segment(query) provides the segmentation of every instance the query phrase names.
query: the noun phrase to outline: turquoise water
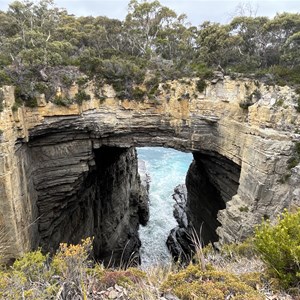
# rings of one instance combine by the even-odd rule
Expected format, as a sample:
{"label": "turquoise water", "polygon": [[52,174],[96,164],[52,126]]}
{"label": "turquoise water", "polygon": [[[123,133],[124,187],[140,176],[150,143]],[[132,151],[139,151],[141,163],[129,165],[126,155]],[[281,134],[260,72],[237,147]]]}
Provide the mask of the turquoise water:
{"label": "turquoise water", "polygon": [[169,233],[172,228],[176,227],[177,223],[173,216],[173,206],[175,203],[172,197],[175,187],[179,184],[185,183],[185,179],[188,168],[192,160],[192,154],[182,152],[167,148],[158,148],[145,147],[143,148],[137,148],[138,158],[145,161],[147,171],[151,178],[149,195],[150,199],[150,219],[146,227],[140,226],[139,234],[142,243],[141,252],[142,267],[146,267],[158,264],[166,264],[170,262],[171,257],[166,246],[166,241]]}

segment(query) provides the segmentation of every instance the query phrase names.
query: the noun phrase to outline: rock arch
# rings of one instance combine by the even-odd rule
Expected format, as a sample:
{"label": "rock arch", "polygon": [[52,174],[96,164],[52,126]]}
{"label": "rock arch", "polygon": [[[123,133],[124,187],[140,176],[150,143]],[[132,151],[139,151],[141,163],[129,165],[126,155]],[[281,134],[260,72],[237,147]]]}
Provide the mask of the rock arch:
{"label": "rock arch", "polygon": [[[0,117],[1,140],[0,173],[0,225],[7,234],[7,257],[12,257],[48,241],[41,235],[41,226],[46,233],[52,227],[47,223],[54,211],[58,201],[48,211],[50,217],[42,210],[54,200],[53,195],[64,198],[66,194],[72,199],[72,192],[76,191],[76,197],[85,198],[89,202],[92,195],[100,192],[92,188],[94,180],[101,180],[95,173],[103,155],[105,161],[110,159],[108,152],[104,155],[105,147],[112,147],[116,150],[113,162],[120,161],[123,169],[114,170],[126,175],[127,201],[137,201],[137,187],[133,188],[135,175],[129,168],[129,158],[135,156],[131,147],[144,146],[162,146],[195,153],[195,161],[204,165],[211,181],[217,186],[222,186],[220,179],[226,177],[235,183],[236,192],[225,192],[229,185],[218,191],[225,200],[226,204],[218,214],[218,221],[221,226],[216,230],[221,242],[229,242],[243,238],[252,232],[254,224],[259,223],[263,215],[273,216],[298,198],[297,190],[298,174],[294,176],[293,185],[278,183],[286,171],[286,162],[293,154],[294,127],[299,123],[299,116],[295,116],[293,111],[278,111],[271,104],[276,88],[278,96],[292,97],[293,91],[286,88],[260,86],[262,98],[246,110],[240,107],[239,103],[245,98],[251,89],[256,89],[255,83],[248,80],[232,80],[226,78],[207,87],[204,93],[196,92],[196,78],[183,83],[175,81],[170,83],[170,89],[166,90],[160,85],[160,97],[158,102],[117,101],[111,89],[107,88],[107,99],[102,103],[88,90],[92,99],[79,106],[74,104],[69,107],[58,107],[51,103],[40,102],[36,109],[20,108],[16,111],[12,111],[14,100],[12,87],[4,87],[5,108]],[[212,161],[233,170],[240,170],[240,176],[226,176],[210,166]],[[55,188],[51,194],[51,184],[57,187],[66,183],[62,190]],[[57,176],[50,182],[45,179],[56,172]],[[77,236],[86,234],[85,229],[75,231]],[[68,237],[58,236],[54,241],[58,242]],[[183,99],[179,97],[182,93],[192,95]],[[89,205],[81,210],[88,214]],[[75,229],[71,219],[68,227]],[[73,189],[79,181],[81,188]],[[293,121],[285,116],[294,115]],[[134,220],[135,225],[140,221]],[[120,218],[124,218],[121,212]]]}

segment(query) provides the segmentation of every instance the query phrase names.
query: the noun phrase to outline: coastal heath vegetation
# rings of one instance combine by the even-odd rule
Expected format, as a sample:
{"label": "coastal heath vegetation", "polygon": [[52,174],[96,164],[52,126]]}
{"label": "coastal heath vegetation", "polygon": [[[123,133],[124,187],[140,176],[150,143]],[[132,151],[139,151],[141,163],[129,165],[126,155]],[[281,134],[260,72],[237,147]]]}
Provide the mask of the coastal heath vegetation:
{"label": "coastal heath vegetation", "polygon": [[[143,99],[145,95],[136,89],[136,85],[143,83],[148,86],[147,81],[156,78],[158,82],[186,77],[199,77],[199,90],[205,90],[205,80],[209,78],[214,70],[221,70],[226,74],[234,76],[238,73],[254,76],[258,79],[272,84],[300,86],[300,13],[280,13],[272,18],[237,13],[227,25],[206,21],[201,24],[191,25],[184,14],[179,15],[158,1],[131,0],[128,4],[128,11],[124,20],[113,19],[103,16],[74,16],[65,9],[58,8],[53,0],[31,1],[23,0],[11,2],[7,11],[0,11],[0,85],[16,85],[16,98],[27,106],[33,107],[37,105],[36,97],[38,93],[44,93],[47,101],[54,101],[58,87],[62,90],[69,88],[73,84],[82,85],[82,80],[93,80],[99,87],[105,83],[112,84],[119,99]],[[80,94],[75,98],[55,102],[67,105],[89,100],[84,94]],[[155,97],[155,90],[151,87],[149,98]]]}
{"label": "coastal heath vegetation", "polygon": [[293,213],[286,211],[279,216],[275,225],[265,220],[256,230],[254,236],[241,243],[224,245],[221,249],[217,250],[211,245],[204,248],[195,248],[201,250],[187,266],[176,264],[168,266],[154,266],[146,270],[135,267],[126,268],[106,266],[92,260],[93,238],[85,238],[80,244],[76,245],[62,243],[54,256],[43,253],[40,249],[25,254],[14,262],[11,266],[1,265],[0,274],[0,299],[161,299],[165,296],[186,300],[199,299],[213,299],[217,300],[230,299],[297,299],[300,295],[299,241],[300,209]]}

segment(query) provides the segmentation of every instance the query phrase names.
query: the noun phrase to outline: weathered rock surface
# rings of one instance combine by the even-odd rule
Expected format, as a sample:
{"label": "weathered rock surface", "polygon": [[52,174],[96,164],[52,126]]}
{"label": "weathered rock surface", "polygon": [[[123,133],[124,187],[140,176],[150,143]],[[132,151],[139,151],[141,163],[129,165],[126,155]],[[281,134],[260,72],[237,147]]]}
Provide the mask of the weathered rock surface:
{"label": "weathered rock surface", "polygon": [[34,185],[38,195],[36,204],[38,211],[38,235],[39,239],[36,244],[41,246],[43,250],[52,252],[56,250],[60,242],[65,241],[72,243],[79,243],[83,237],[94,236],[93,250],[95,258],[99,259],[107,263],[119,265],[121,257],[124,265],[130,260],[134,261],[134,257],[139,260],[139,252],[140,242],[137,232],[139,223],[145,224],[148,218],[147,213],[147,201],[145,192],[141,192],[140,180],[137,171],[137,157],[134,149],[106,147],[93,148],[92,143],[83,135],[78,135],[75,140],[64,137],[63,142],[52,143],[56,137],[60,141],[61,135],[53,135],[49,146],[47,138],[41,138],[29,142],[31,155],[35,158],[35,168],[32,174]]}
{"label": "weathered rock surface", "polygon": [[[264,215],[273,218],[276,214],[299,200],[299,173],[297,167],[291,170],[292,176],[282,183],[282,179],[287,173],[287,162],[294,154],[294,143],[299,141],[300,116],[295,109],[297,96],[293,90],[288,87],[267,86],[248,80],[231,80],[225,76],[207,87],[204,93],[199,93],[196,88],[197,79],[187,79],[181,82],[173,81],[159,86],[160,97],[155,103],[148,100],[141,102],[115,100],[113,91],[110,87],[104,86],[107,99],[101,103],[94,95],[90,87],[85,90],[92,98],[81,105],[74,104],[69,107],[58,107],[51,103],[40,103],[39,107],[33,109],[21,107],[16,111],[11,110],[14,103],[13,87],[1,87],[4,95],[4,110],[0,114],[0,203],[0,227],[7,240],[7,249],[3,252],[8,257],[15,256],[42,243],[46,243],[46,236],[53,236],[48,227],[56,228],[57,236],[52,239],[56,241],[63,238],[61,225],[66,214],[65,209],[72,206],[72,212],[79,217],[81,208],[68,202],[75,196],[72,191],[76,185],[77,200],[82,195],[83,211],[88,211],[90,194],[97,193],[92,184],[96,179],[91,175],[97,167],[92,149],[101,149],[101,146],[128,148],[135,146],[163,146],[197,153],[201,156],[199,161],[195,157],[195,164],[201,164],[211,185],[217,189],[219,199],[223,201],[211,217],[217,216],[213,228],[218,226],[217,233],[220,242],[233,241],[243,238],[253,230],[253,225],[259,223]],[[228,172],[222,173],[223,158],[232,162],[241,171],[233,178],[222,179]],[[262,97],[247,109],[243,109],[238,105],[258,88]],[[200,222],[198,211],[201,207],[201,198],[194,202],[192,198],[188,202],[195,208],[190,211],[195,223]],[[55,172],[58,176],[48,184],[45,180],[45,176],[50,176]],[[60,222],[54,224],[51,220],[51,214],[61,216]],[[238,182],[236,194],[232,185],[226,185],[228,181]],[[64,164],[65,157],[69,158],[66,166],[60,169],[56,164]],[[43,156],[43,147],[53,148]],[[110,207],[111,217],[115,216],[115,207]],[[199,182],[199,179],[191,177],[191,182]],[[86,228],[78,228],[79,232],[84,233]],[[54,186],[60,187],[54,194]],[[46,210],[48,204],[52,211]],[[276,105],[282,101],[284,105]],[[92,226],[85,222],[85,226]],[[50,151],[53,155],[47,156]],[[70,217],[68,222],[73,222]]]}
{"label": "weathered rock surface", "polygon": [[[219,238],[215,231],[222,224],[218,221],[217,216],[219,211],[226,208],[226,204],[237,192],[239,185],[240,167],[232,161],[224,157],[217,153],[213,152],[206,154],[198,152],[194,152],[194,160],[189,169],[186,179],[186,183],[188,192],[187,201],[187,213],[190,224],[189,224],[199,236],[202,243],[206,245],[210,242],[216,242]],[[193,213],[197,210],[197,214]]]}
{"label": "weathered rock surface", "polygon": [[141,160],[138,160],[138,174],[139,172],[141,182],[140,191],[139,208],[138,212],[139,218],[139,223],[144,226],[146,225],[149,220],[150,215],[149,214],[149,195],[150,181],[150,177],[147,171],[145,161]]}
{"label": "weathered rock surface", "polygon": [[178,226],[172,229],[170,233],[166,242],[167,246],[175,261],[179,261],[182,263],[188,262],[191,258],[193,250],[193,243],[191,237],[192,237],[188,219],[186,211],[187,197],[187,190],[185,184],[181,184],[176,186],[174,190],[174,194],[172,196],[175,201],[173,213],[176,220],[178,224]]}

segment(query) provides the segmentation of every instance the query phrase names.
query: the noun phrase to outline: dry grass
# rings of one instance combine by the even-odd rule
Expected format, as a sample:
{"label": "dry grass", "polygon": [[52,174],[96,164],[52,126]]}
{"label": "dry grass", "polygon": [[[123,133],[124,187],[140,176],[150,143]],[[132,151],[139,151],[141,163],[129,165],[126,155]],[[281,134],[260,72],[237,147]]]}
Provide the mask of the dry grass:
{"label": "dry grass", "polygon": [[186,267],[181,267],[177,265],[157,266],[142,270],[138,268],[106,268],[89,260],[89,252],[91,251],[92,239],[86,239],[79,245],[72,245],[62,244],[58,252],[51,260],[39,251],[28,253],[22,258],[16,261],[12,267],[0,270],[0,299],[34,299],[76,299],[81,300],[96,299],[134,299],[138,300],[173,299],[200,299],[225,299],[284,299],[288,300],[297,299],[297,294],[294,290],[294,297],[277,290],[272,278],[265,274],[265,265],[253,251],[250,241],[243,244],[226,246],[220,251],[216,251],[211,247],[196,247],[194,263]]}

